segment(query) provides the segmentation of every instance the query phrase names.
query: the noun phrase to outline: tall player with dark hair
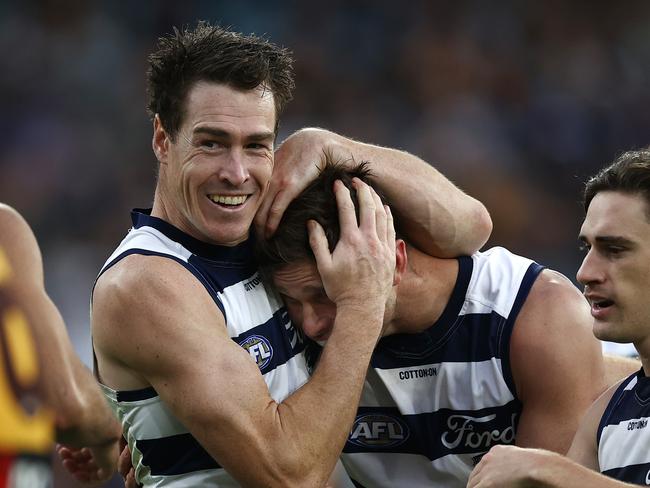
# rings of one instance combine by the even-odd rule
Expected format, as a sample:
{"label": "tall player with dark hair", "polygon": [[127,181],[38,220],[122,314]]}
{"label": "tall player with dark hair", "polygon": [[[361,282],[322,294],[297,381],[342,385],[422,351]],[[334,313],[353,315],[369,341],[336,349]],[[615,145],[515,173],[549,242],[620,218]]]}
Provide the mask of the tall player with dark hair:
{"label": "tall player with dark hair", "polygon": [[587,181],[584,194],[585,218],[580,233],[580,240],[587,251],[576,277],[584,286],[584,294],[590,303],[594,334],[600,339],[622,343],[632,343],[641,357],[642,368],[610,388],[594,403],[585,416],[575,437],[567,458],[546,451],[501,448],[491,451],[477,467],[468,486],[472,488],[504,488],[524,486],[552,488],[618,488],[650,484],[650,321],[650,150],[628,151]]}
{"label": "tall player with dark hair", "polygon": [[[35,488],[50,486],[50,455],[56,441],[71,447],[88,447],[77,455],[74,462],[85,464],[85,470],[78,472],[80,481],[98,482],[110,479],[114,472],[120,432],[119,424],[113,416],[94,379],[75,354],[59,312],[46,293],[44,286],[41,255],[32,231],[22,217],[8,206],[0,204],[0,488],[28,487]],[[72,452],[63,447],[60,452],[67,460]]]}

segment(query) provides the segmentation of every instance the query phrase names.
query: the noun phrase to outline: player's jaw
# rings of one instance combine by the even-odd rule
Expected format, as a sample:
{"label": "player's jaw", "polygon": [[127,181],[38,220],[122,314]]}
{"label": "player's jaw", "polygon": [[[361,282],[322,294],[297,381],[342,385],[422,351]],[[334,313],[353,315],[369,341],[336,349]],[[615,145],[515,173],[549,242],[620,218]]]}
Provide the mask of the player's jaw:
{"label": "player's jaw", "polygon": [[614,294],[601,291],[595,291],[587,289],[584,294],[590,305],[591,314],[594,320],[593,327],[593,332],[596,337],[601,340],[621,343],[628,342],[634,342],[637,333],[634,329],[634,325],[629,323],[629,307]]}

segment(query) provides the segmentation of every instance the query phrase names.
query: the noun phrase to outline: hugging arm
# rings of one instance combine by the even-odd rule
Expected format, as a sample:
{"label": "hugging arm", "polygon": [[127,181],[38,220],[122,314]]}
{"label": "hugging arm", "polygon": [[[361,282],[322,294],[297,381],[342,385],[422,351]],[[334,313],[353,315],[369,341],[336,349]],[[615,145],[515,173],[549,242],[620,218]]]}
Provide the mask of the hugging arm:
{"label": "hugging arm", "polygon": [[328,158],[351,166],[362,161],[368,161],[377,185],[386,196],[403,232],[410,242],[428,254],[439,257],[449,257],[472,254],[485,244],[492,230],[492,221],[484,205],[463,192],[431,165],[419,158],[404,151],[362,143],[322,129],[309,128],[298,131],[285,140],[276,151],[274,169],[268,192],[256,218],[256,225],[268,236],[275,231],[285,209],[316,177]]}

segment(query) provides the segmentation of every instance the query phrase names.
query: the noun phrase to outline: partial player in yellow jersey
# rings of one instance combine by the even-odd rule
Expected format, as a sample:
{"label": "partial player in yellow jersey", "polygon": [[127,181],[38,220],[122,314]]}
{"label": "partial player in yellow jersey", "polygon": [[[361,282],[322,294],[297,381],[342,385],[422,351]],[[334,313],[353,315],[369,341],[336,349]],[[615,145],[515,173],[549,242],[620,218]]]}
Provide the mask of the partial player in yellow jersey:
{"label": "partial player in yellow jersey", "polygon": [[[82,460],[88,469],[76,476],[81,482],[97,483],[110,479],[115,469],[121,428],[109,409],[94,379],[75,354],[59,312],[46,293],[44,286],[42,260],[37,242],[27,223],[16,211],[0,203],[0,488],[26,487],[35,488],[50,486],[50,457],[55,441],[70,447],[91,446],[75,454],[77,463]],[[72,453],[63,446],[59,450],[65,464]]]}

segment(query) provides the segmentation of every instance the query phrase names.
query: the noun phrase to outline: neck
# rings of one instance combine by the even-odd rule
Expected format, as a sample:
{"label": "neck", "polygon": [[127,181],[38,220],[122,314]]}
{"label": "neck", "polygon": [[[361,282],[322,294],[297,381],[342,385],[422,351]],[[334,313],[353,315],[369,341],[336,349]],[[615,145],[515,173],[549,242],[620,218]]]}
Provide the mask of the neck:
{"label": "neck", "polygon": [[385,335],[400,333],[418,333],[430,328],[440,317],[448,303],[457,280],[458,272],[458,261],[454,259],[448,259],[434,258],[409,246],[408,255],[408,266],[397,289],[397,296],[392,317],[386,327]]}
{"label": "neck", "polygon": [[646,377],[650,377],[650,357],[641,355],[640,354],[639,359],[640,359],[644,374]]}
{"label": "neck", "polygon": [[167,207],[164,201],[163,192],[160,187],[160,183],[159,181],[155,189],[154,198],[151,214],[153,216],[161,219],[173,225],[177,225],[167,211]]}

